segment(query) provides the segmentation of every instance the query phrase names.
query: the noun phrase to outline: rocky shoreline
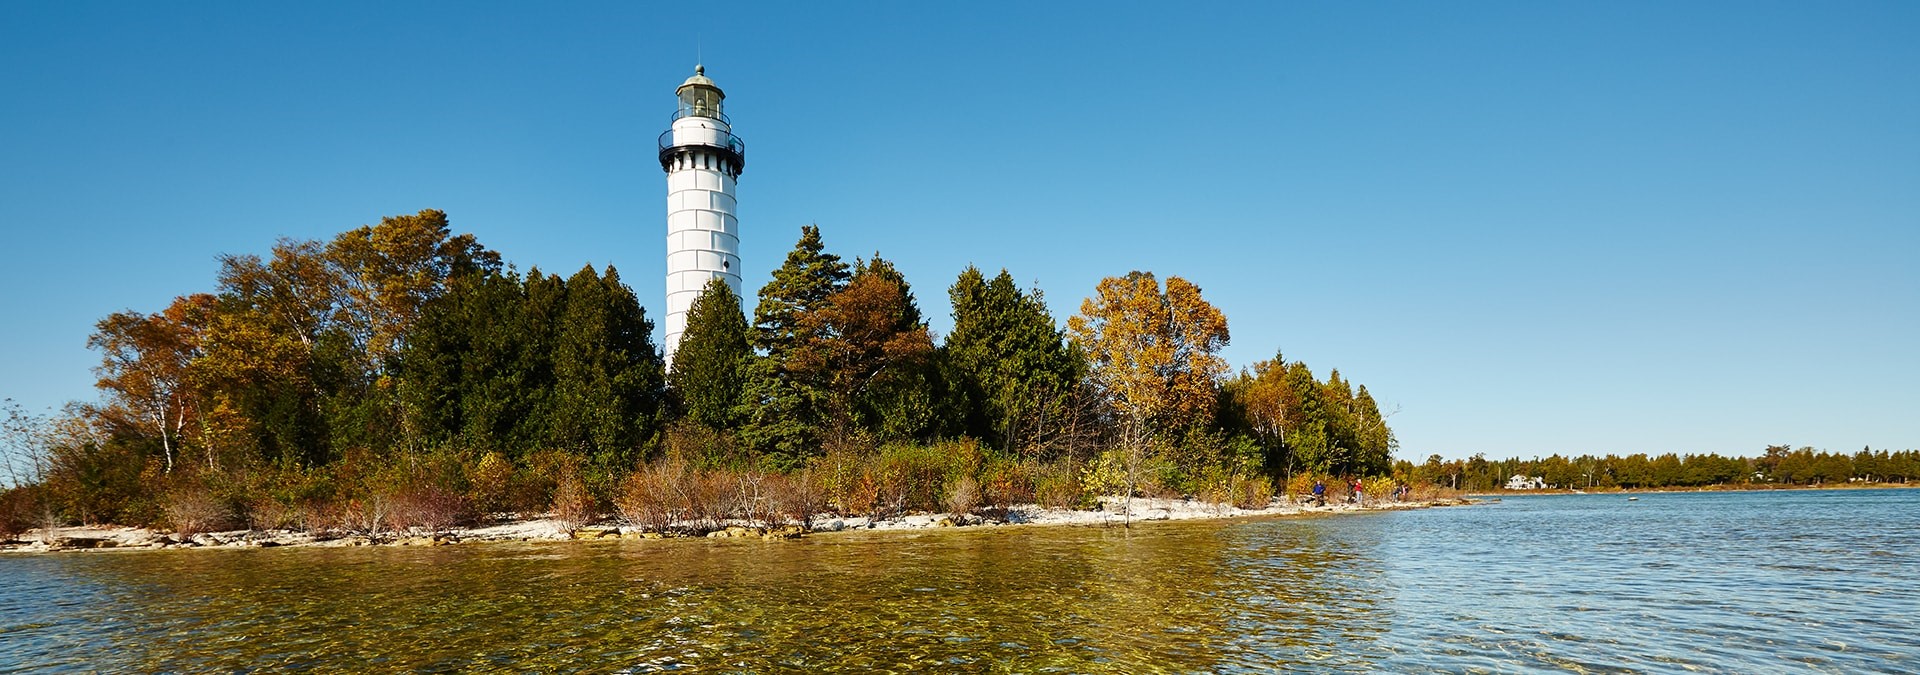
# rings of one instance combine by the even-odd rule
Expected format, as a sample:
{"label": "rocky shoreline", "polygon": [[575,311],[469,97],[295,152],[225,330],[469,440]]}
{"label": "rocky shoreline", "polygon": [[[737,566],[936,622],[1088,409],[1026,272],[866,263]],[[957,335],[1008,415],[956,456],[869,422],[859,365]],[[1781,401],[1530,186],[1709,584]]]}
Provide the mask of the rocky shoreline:
{"label": "rocky shoreline", "polygon": [[1130,505],[1117,498],[1108,498],[1095,510],[1050,509],[1031,504],[1010,508],[1000,517],[922,513],[889,518],[843,517],[825,514],[813,519],[811,529],[795,525],[771,527],[734,523],[700,534],[665,534],[619,524],[572,526],[552,518],[518,520],[487,526],[449,528],[438,532],[411,531],[370,533],[240,530],[182,535],[149,528],[116,526],[82,526],[30,531],[17,540],[0,543],[0,553],[31,553],[185,549],[247,549],[281,547],[438,546],[488,542],[530,542],[615,539],[634,540],[701,537],[776,540],[823,534],[862,531],[897,531],[955,527],[1080,526],[1107,527],[1162,521],[1302,515],[1413,509],[1474,504],[1479,500],[1463,498],[1414,501],[1380,501],[1364,505],[1330,504],[1323,507],[1277,500],[1266,508],[1250,509],[1184,499],[1133,498]]}

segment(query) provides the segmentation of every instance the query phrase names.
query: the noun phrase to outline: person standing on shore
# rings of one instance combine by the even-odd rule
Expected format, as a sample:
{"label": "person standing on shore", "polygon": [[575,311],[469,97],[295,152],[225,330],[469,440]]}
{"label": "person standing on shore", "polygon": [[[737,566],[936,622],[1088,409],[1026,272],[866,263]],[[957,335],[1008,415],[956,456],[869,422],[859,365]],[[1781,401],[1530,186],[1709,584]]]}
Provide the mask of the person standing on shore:
{"label": "person standing on shore", "polygon": [[1349,501],[1355,505],[1364,507],[1364,495],[1363,482],[1361,478],[1356,477],[1352,482]]}
{"label": "person standing on shore", "polygon": [[1325,506],[1325,496],[1326,488],[1324,481],[1316,480],[1312,490],[1316,506]]}

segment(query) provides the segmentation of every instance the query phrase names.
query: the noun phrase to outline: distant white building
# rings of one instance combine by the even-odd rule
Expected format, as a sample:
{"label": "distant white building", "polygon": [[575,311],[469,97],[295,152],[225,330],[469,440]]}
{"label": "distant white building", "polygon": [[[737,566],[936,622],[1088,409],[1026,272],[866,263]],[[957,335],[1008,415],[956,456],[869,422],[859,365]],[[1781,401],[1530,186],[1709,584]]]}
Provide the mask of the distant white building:
{"label": "distant white building", "polygon": [[1506,485],[1506,489],[1511,490],[1527,490],[1542,489],[1546,487],[1543,477],[1532,477],[1521,474],[1518,474],[1511,477]]}

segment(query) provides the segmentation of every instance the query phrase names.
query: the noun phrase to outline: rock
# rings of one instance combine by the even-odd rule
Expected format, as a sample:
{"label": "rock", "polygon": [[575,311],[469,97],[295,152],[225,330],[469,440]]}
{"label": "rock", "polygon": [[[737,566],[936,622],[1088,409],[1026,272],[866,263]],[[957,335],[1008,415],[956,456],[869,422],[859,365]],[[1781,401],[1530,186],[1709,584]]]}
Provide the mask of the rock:
{"label": "rock", "polygon": [[72,550],[106,548],[112,548],[118,543],[112,539],[85,537],[58,537],[49,546],[49,550]]}
{"label": "rock", "polygon": [[1141,516],[1141,520],[1158,521],[1170,520],[1170,510],[1164,509],[1152,509]]}
{"label": "rock", "polygon": [[727,538],[731,536],[727,530],[716,530],[706,534],[707,538]]}
{"label": "rock", "polygon": [[621,531],[617,528],[580,528],[573,531],[570,536],[574,539],[579,540],[590,540],[606,538],[619,538]]}
{"label": "rock", "polygon": [[926,527],[933,524],[933,518],[926,516],[917,516],[909,516],[902,518],[900,522],[905,525],[911,527]]}
{"label": "rock", "polygon": [[730,537],[752,537],[761,533],[753,528],[735,525],[736,526],[728,526],[725,530]]}
{"label": "rock", "polygon": [[833,532],[838,532],[847,528],[845,522],[839,519],[833,519],[821,524],[815,528],[822,531]]}
{"label": "rock", "polygon": [[943,517],[936,522],[936,527],[952,527],[956,525],[954,519],[950,517]]}

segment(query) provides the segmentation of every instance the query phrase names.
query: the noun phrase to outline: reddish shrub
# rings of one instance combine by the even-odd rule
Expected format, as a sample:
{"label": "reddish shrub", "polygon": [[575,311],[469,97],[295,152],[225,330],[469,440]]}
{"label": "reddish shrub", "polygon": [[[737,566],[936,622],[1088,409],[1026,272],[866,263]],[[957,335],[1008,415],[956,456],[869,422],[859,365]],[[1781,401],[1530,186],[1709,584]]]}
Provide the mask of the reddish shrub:
{"label": "reddish shrub", "polygon": [[189,536],[195,534],[224,529],[234,522],[232,511],[203,488],[189,487],[177,489],[166,494],[163,500],[162,509],[165,521],[177,534]]}

